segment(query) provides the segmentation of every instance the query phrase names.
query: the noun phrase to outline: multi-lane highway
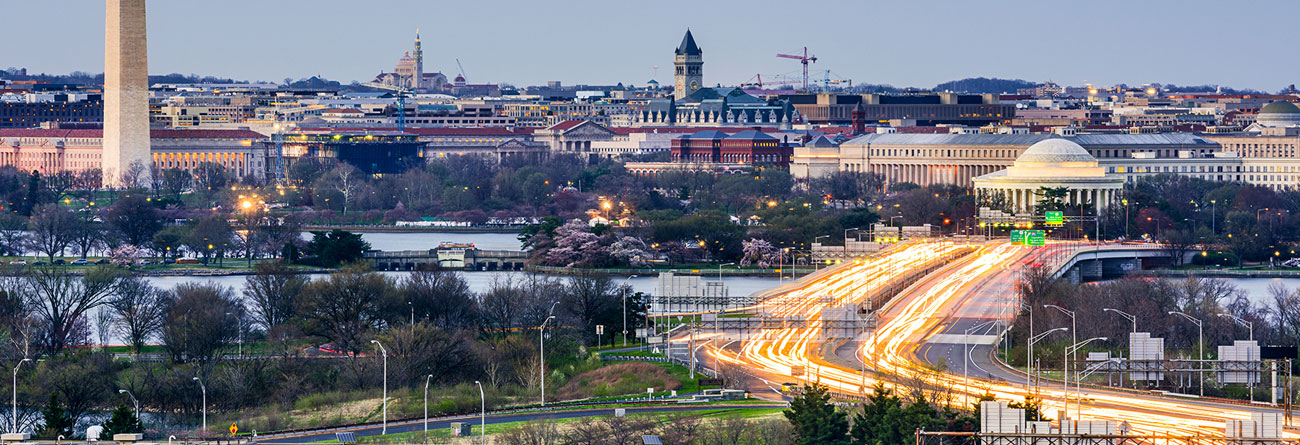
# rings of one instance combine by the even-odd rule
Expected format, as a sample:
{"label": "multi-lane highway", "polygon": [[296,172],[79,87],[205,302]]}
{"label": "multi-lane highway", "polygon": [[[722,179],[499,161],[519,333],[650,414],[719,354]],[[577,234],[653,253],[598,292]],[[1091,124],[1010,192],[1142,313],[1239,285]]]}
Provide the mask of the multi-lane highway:
{"label": "multi-lane highway", "polygon": [[[856,358],[893,377],[886,381],[920,381],[952,389],[958,396],[990,393],[1003,400],[1022,400],[1026,393],[1023,375],[999,366],[989,358],[996,331],[982,325],[994,320],[1011,320],[1018,306],[1013,289],[1022,264],[1033,261],[1053,262],[1061,248],[1033,248],[1003,244],[982,245],[978,251],[927,277],[881,310],[879,326],[856,344]],[[840,393],[859,394],[876,384],[875,374],[865,375],[859,366],[849,366],[845,360],[826,360],[820,352],[821,340],[816,319],[822,308],[830,305],[855,303],[854,298],[903,275],[929,258],[960,246],[953,243],[924,243],[901,247],[855,264],[846,265],[793,286],[767,300],[758,311],[811,319],[807,326],[765,330],[741,346],[707,351],[713,359],[746,367],[752,374],[770,382],[795,380],[791,372],[804,368],[804,379],[819,381]],[[1137,434],[1222,435],[1225,419],[1248,419],[1253,411],[1279,411],[1270,407],[1242,406],[1172,398],[1144,393],[1084,387],[1084,404],[1071,403],[1069,417],[1085,420],[1100,419],[1126,421]],[[1045,385],[1036,390],[1044,401],[1043,412],[1055,418],[1067,393],[1058,386]],[[977,345],[965,354],[963,345],[967,340]]]}

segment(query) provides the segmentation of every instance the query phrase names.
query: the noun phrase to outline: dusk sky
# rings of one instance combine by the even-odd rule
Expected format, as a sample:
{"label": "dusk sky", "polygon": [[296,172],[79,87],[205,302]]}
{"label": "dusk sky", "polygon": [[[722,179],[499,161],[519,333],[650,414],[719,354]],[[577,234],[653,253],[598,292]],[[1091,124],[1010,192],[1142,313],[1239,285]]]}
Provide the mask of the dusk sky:
{"label": "dusk sky", "polygon": [[[1232,3],[1219,1],[839,1],[801,2],[756,0],[741,2],[665,0],[652,2],[582,1],[276,0],[203,2],[152,0],[149,5],[150,73],[190,73],[276,82],[316,75],[345,82],[370,80],[381,71],[391,71],[419,28],[424,40],[426,70],[455,76],[459,57],[469,81],[530,85],[558,79],[567,84],[642,84],[653,77],[665,84],[671,83],[673,50],[689,26],[704,51],[705,84],[737,84],[761,73],[766,81],[781,74],[798,76],[799,62],[773,57],[780,52],[794,53],[806,45],[817,58],[813,78],[832,70],[832,77],[867,83],[928,87],[953,79],[982,76],[1058,82],[1071,85],[1128,83],[1214,84],[1277,91],[1294,82],[1300,63],[1294,55],[1300,36],[1291,20],[1300,13],[1300,2],[1289,0]],[[0,67],[26,67],[32,73],[103,72],[104,2],[94,0],[4,0],[6,43],[0,45]]]}

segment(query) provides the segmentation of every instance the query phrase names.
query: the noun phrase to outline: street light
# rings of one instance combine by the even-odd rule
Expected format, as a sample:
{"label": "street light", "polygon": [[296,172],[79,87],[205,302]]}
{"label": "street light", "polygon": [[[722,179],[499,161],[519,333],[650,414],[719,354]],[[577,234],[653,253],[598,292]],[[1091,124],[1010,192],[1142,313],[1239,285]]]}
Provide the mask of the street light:
{"label": "street light", "polygon": [[[1059,327],[1041,333],[1029,338],[1026,346],[1031,350],[1033,345],[1047,336],[1053,333],[1061,331],[1069,331],[1069,328]],[[1033,368],[1031,356],[1027,354],[1026,373],[1026,391],[1027,395],[1030,394],[1030,372]]]}
{"label": "street light", "polygon": [[387,391],[387,352],[383,345],[377,340],[371,340],[372,343],[378,346],[383,356],[383,401],[382,428],[381,433],[386,435],[387,417],[387,408],[388,404]]}
{"label": "street light", "polygon": [[[627,338],[628,334],[626,305],[630,279],[639,277],[637,275],[631,275],[626,279],[622,289],[622,307],[623,329],[623,346],[627,347]],[[720,280],[721,278],[721,271],[720,273]]]}
{"label": "street light", "polygon": [[[1069,375],[1068,370],[1069,356],[1084,346],[1093,341],[1107,341],[1108,337],[1094,337],[1075,344],[1065,350],[1063,356],[1063,361],[1065,362],[1067,371],[1063,376],[1063,380],[1065,384],[1065,396],[1066,411],[1068,414],[1068,406],[1069,402],[1068,395],[1068,383]],[[1081,414],[1081,400],[1077,400],[1081,395],[1081,386],[1079,374],[1080,373],[1076,372],[1076,420]]]}
{"label": "street light", "polygon": [[1116,313],[1132,322],[1132,332],[1136,334],[1136,317],[1133,315],[1117,309],[1109,308],[1103,308],[1103,312],[1112,312]]}
{"label": "street light", "polygon": [[1067,315],[1071,318],[1072,322],[1070,332],[1071,330],[1072,337],[1071,341],[1077,343],[1077,321],[1075,316],[1075,312],[1064,308],[1060,306],[1052,304],[1046,304],[1044,308],[1053,308],[1058,310]]}
{"label": "street light", "polygon": [[1247,326],[1250,333],[1249,339],[1253,342],[1253,323],[1239,317],[1229,314],[1224,313],[1218,315],[1221,317],[1227,317],[1232,319]]}
{"label": "street light", "polygon": [[860,228],[856,227],[854,228],[844,229],[844,253],[847,257],[848,253],[848,232],[851,231],[860,230]]}
{"label": "street light", "polygon": [[[1176,311],[1170,311],[1169,314],[1182,316],[1196,325],[1198,329],[1198,335],[1199,357],[1198,369],[1202,368],[1204,364],[1204,360],[1203,325],[1202,321],[1182,312]],[[1203,372],[1199,372],[1200,394],[1202,397],[1204,394],[1204,376]]]}
{"label": "street light", "polygon": [[970,359],[968,350],[970,350],[969,341],[969,336],[971,331],[992,326],[1001,320],[991,320],[986,322],[975,325],[965,330],[964,338],[963,357],[963,394],[964,400],[963,404],[968,404],[969,393],[968,386],[968,371]]}
{"label": "street light", "polygon": [[135,398],[132,393],[127,390],[123,389],[119,389],[119,393],[128,395],[134,404],[135,410],[135,415],[137,423],[140,423],[139,406],[138,399]]}
{"label": "street light", "polygon": [[424,432],[424,441],[427,442],[428,436],[428,393],[430,381],[433,376],[431,374],[426,376],[426,384],[424,388],[424,418],[423,422]]}
{"label": "street light", "polygon": [[25,362],[32,361],[28,358],[24,358],[16,364],[13,370],[13,409],[12,426],[11,433],[18,433],[17,426],[17,422],[18,418],[17,413],[17,383],[16,376],[20,366]]}
{"label": "street light", "polygon": [[541,406],[545,407],[545,365],[544,342],[544,334],[546,326],[550,320],[554,319],[553,310],[558,301],[557,301],[552,304],[548,313],[548,317],[544,320],[539,330],[539,354],[540,364],[539,368],[541,396]]}
{"label": "street light", "polygon": [[200,386],[202,394],[202,404],[201,408],[202,414],[202,428],[205,434],[207,430],[206,413],[206,390],[205,386],[200,378],[196,376],[192,378],[192,380],[198,382]]}
{"label": "street light", "polygon": [[480,381],[475,381],[476,385],[477,385],[480,392],[481,400],[481,424],[480,428],[481,442],[486,445],[485,432],[485,395]]}

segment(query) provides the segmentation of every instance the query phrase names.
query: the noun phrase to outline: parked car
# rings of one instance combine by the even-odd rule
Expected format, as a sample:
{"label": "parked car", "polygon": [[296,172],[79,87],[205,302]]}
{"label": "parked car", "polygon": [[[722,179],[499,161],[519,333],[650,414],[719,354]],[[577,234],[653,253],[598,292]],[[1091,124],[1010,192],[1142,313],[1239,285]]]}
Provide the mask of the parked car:
{"label": "parked car", "polygon": [[76,259],[71,262],[72,265],[86,265],[91,263],[86,259]]}
{"label": "parked car", "polygon": [[25,260],[19,259],[21,260],[16,260],[10,263],[10,264],[15,265],[25,265],[29,263]]}
{"label": "parked car", "polygon": [[30,264],[37,266],[43,266],[49,264],[44,261],[41,261],[39,260],[32,263]]}
{"label": "parked car", "polygon": [[197,259],[193,258],[183,258],[176,260],[177,265],[178,264],[198,264],[201,262]]}
{"label": "parked car", "polygon": [[141,259],[140,261],[139,259],[139,264],[144,265],[154,264],[151,260],[147,259]]}
{"label": "parked car", "polygon": [[68,263],[63,259],[57,259],[53,261],[53,264],[58,265],[64,265]]}
{"label": "parked car", "polygon": [[98,260],[93,263],[96,264],[101,265],[110,264],[110,260],[105,258],[102,258]]}

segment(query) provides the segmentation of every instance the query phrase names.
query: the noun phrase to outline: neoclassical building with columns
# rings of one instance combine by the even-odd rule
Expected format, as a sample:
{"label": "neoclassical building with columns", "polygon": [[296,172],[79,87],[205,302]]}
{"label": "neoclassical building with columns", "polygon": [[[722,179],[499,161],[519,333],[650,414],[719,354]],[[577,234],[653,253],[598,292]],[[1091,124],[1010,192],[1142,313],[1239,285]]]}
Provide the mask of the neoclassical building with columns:
{"label": "neoclassical building with columns", "polygon": [[1017,157],[1011,167],[971,178],[978,196],[1004,196],[1010,210],[1016,213],[1029,213],[1034,211],[1043,188],[1064,188],[1068,190],[1064,200],[1066,205],[1092,204],[1098,213],[1113,201],[1118,200],[1124,186],[1124,177],[1108,176],[1104,167],[1082,146],[1066,138],[1057,137],[1042,140],[1031,145]]}

